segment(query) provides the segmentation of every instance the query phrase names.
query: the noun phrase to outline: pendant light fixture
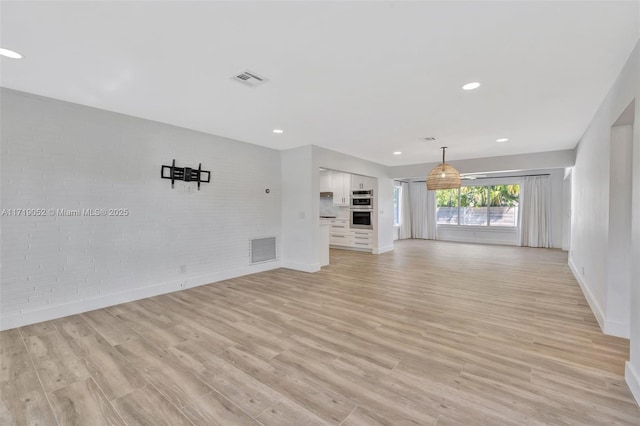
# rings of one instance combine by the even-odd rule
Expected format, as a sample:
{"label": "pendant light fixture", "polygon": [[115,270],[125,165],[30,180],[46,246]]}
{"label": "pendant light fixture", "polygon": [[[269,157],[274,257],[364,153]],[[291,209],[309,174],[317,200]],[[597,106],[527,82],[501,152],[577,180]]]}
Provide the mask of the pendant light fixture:
{"label": "pendant light fixture", "polygon": [[460,188],[461,182],[460,173],[454,167],[449,164],[445,163],[445,154],[447,147],[441,147],[442,151],[442,163],[434,168],[429,174],[427,178],[427,190],[453,189]]}

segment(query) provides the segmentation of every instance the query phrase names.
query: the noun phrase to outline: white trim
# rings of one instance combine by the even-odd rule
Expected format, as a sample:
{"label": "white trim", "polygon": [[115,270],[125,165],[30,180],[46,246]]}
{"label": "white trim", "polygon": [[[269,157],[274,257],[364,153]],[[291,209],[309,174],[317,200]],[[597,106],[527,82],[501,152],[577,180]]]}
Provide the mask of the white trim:
{"label": "white trim", "polygon": [[627,339],[631,338],[630,337],[630,324],[616,321],[613,321],[605,319],[604,329],[604,333],[610,335]]}
{"label": "white trim", "polygon": [[354,247],[350,246],[336,245],[330,245],[330,249],[335,249],[353,251],[368,253],[373,253],[373,249],[369,248]]}
{"label": "white trim", "polygon": [[630,324],[606,319],[606,316],[604,312],[589,289],[583,277],[578,273],[577,268],[573,263],[572,259],[569,259],[569,266],[574,276],[579,284],[586,299],[603,333],[609,335],[629,339],[630,335]]}
{"label": "white trim", "polygon": [[603,333],[605,332],[605,318],[604,313],[600,306],[591,292],[589,288],[583,278],[578,272],[577,267],[573,263],[573,259],[569,259],[568,263],[570,268],[584,295]]}
{"label": "white trim", "polygon": [[625,379],[628,386],[631,392],[640,407],[640,375],[636,369],[635,369],[634,365],[629,362],[626,362],[625,375]]}
{"label": "white trim", "polygon": [[66,303],[62,303],[37,309],[18,312],[4,313],[0,314],[0,330],[6,330],[32,324],[90,311],[150,297],[208,284],[241,276],[279,268],[280,262],[275,261],[247,267],[205,275],[197,276],[186,279],[174,280],[162,283],[109,294],[97,297],[87,298]]}
{"label": "white trim", "polygon": [[282,267],[288,269],[305,272],[312,273],[320,271],[321,267],[320,263],[308,264],[293,262],[286,262],[282,261]]}
{"label": "white trim", "polygon": [[394,245],[391,245],[387,246],[379,247],[375,249],[373,249],[372,253],[375,254],[381,254],[395,250],[394,249]]}

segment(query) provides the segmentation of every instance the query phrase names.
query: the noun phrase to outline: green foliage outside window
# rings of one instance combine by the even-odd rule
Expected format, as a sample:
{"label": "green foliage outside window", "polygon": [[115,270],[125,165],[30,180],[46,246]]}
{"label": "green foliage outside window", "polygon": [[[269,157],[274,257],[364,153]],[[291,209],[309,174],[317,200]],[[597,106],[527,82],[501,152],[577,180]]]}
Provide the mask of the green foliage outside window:
{"label": "green foliage outside window", "polygon": [[520,185],[515,184],[513,185],[496,185],[489,187],[491,192],[490,197],[491,206],[495,206],[512,207],[518,206],[519,200],[519,195]]}
{"label": "green foliage outside window", "polygon": [[459,189],[438,190],[436,194],[437,220],[439,224],[486,226],[492,224],[496,226],[506,226],[513,227],[517,226],[520,185],[515,184],[507,185],[479,186],[464,186]]}

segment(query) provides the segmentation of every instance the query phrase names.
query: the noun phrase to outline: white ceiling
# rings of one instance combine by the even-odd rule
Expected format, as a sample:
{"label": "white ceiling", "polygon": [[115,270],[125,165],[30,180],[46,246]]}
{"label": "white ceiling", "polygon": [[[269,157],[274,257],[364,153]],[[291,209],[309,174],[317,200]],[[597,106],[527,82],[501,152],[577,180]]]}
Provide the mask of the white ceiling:
{"label": "white ceiling", "polygon": [[[388,165],[438,161],[441,145],[450,146],[446,157],[451,160],[574,148],[640,36],[639,2],[499,2],[56,2],[1,1],[1,45],[24,54],[24,60],[2,59],[2,86],[159,121],[279,149],[314,144]],[[231,75],[246,68],[267,77],[270,82],[252,89],[230,80]],[[471,80],[483,83],[477,91],[463,92],[460,87]],[[427,143],[421,138],[434,135],[438,141]],[[506,143],[495,143],[501,136],[511,139]],[[272,134],[274,128],[285,129],[282,135]]]}

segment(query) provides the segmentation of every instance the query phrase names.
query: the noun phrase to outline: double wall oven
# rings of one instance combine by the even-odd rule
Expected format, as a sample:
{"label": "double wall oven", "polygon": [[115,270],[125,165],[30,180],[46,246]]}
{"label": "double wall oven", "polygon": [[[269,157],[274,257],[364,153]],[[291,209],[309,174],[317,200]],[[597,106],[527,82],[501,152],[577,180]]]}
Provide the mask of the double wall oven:
{"label": "double wall oven", "polygon": [[373,229],[373,209],[374,199],[372,190],[357,190],[352,192],[350,200],[350,227],[358,229]]}

